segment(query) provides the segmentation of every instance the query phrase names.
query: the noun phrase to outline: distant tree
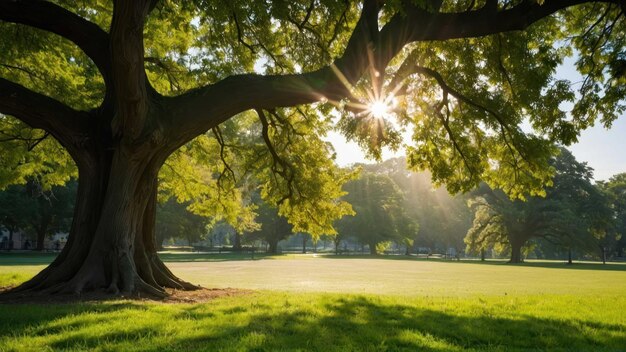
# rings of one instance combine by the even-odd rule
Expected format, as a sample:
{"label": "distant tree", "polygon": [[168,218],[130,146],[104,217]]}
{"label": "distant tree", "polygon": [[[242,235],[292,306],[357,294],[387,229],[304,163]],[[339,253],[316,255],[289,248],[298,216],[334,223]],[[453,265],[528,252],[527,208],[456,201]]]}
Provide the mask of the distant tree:
{"label": "distant tree", "polygon": [[65,186],[52,186],[48,189],[43,188],[39,180],[31,179],[24,185],[12,185],[0,193],[0,226],[4,227],[9,233],[9,244],[13,239],[13,234],[18,230],[35,233],[36,239],[35,250],[43,250],[46,236],[57,232],[68,231],[71,224],[77,183],[73,181],[68,182]]}
{"label": "distant tree", "polygon": [[156,230],[156,237],[161,241],[156,244],[161,246],[163,241],[168,238],[176,238],[185,239],[189,245],[202,239],[206,236],[209,219],[205,217],[197,215],[189,211],[186,204],[179,203],[173,198],[168,200],[164,203],[157,206]]}
{"label": "distant tree", "polygon": [[220,221],[210,228],[209,233],[208,231],[207,239],[210,243],[210,247],[213,248],[217,244],[219,245],[230,244],[230,238],[235,231],[234,228],[224,221]]}
{"label": "distant tree", "polygon": [[286,218],[278,214],[278,210],[270,206],[266,203],[262,203],[257,210],[258,214],[256,221],[261,224],[259,229],[248,234],[247,237],[252,240],[260,239],[266,241],[269,246],[268,252],[274,254],[278,253],[278,242],[293,234],[293,226],[289,224]]}
{"label": "distant tree", "polygon": [[[363,166],[369,171],[389,176],[398,186],[404,195],[403,205],[407,218],[411,220],[413,229],[409,231],[417,235],[416,227],[419,231],[419,237],[413,237],[414,245],[435,248],[445,251],[448,247],[453,247],[459,250],[464,247],[463,239],[471,225],[471,213],[466,204],[467,198],[464,194],[452,195],[444,188],[435,186],[431,180],[431,174],[427,172],[413,172],[407,169],[406,159],[402,157],[390,159],[380,164]],[[405,246],[410,239],[406,239]]]}
{"label": "distant tree", "polygon": [[599,190],[591,184],[592,170],[584,163],[578,163],[569,151],[562,149],[560,154],[551,162],[556,171],[552,187],[547,189],[545,197],[531,197],[526,200],[510,200],[504,192],[491,189],[484,185],[476,192],[477,196],[470,203],[474,213],[474,221],[465,238],[469,251],[482,252],[488,248],[507,249],[511,252],[510,262],[517,263],[522,261],[522,248],[532,239],[542,239],[556,245],[566,247],[569,253],[569,259],[571,263],[571,251],[575,248],[585,248],[601,239],[605,234],[610,215],[605,200]]}
{"label": "distant tree", "polygon": [[615,254],[619,257],[623,257],[625,255],[624,250],[626,247],[626,173],[620,173],[612,177],[606,182],[600,182],[599,185],[600,189],[603,190],[609,199],[610,206],[613,211],[614,225],[613,229],[615,234],[614,239]]}
{"label": "distant tree", "polygon": [[305,254],[307,253],[307,244],[311,236],[309,234],[305,233],[300,233],[302,238],[302,253]]}
{"label": "distant tree", "polygon": [[72,220],[76,193],[77,189],[77,182],[73,179],[64,186],[53,186],[50,191],[44,191],[38,183],[29,182],[26,187],[28,194],[34,202],[35,208],[30,212],[29,227],[36,233],[36,250],[44,250],[45,236],[59,232],[66,232],[70,229]]}
{"label": "distant tree", "polygon": [[400,231],[408,222],[403,207],[403,194],[393,180],[387,176],[364,172],[360,178],[349,182],[344,186],[344,190],[349,193],[343,199],[352,205],[355,215],[342,218],[337,224],[338,232],[345,236],[352,236],[364,243],[368,244],[371,254],[377,254],[377,244],[392,240],[400,240],[402,235]]}
{"label": "distant tree", "polygon": [[17,231],[26,227],[28,218],[30,218],[33,211],[33,200],[26,196],[26,192],[23,186],[17,185],[10,186],[4,191],[0,193],[0,227],[4,229],[8,232],[8,242],[6,243],[7,249],[13,249],[13,236]]}
{"label": "distant tree", "polygon": [[604,257],[603,243],[608,239],[610,229],[612,225],[612,214],[607,197],[598,187],[592,184],[593,170],[585,163],[578,162],[572,154],[566,149],[562,148],[560,155],[555,158],[553,162],[556,172],[552,188],[548,189],[547,198],[556,200],[566,205],[574,215],[579,228],[570,231],[560,238],[563,246],[567,247],[568,253],[568,262],[572,264],[572,251],[576,249],[583,252],[598,253],[599,248],[600,257]]}
{"label": "distant tree", "polygon": [[555,241],[558,237],[578,228],[577,219],[569,209],[559,202],[546,200],[538,198],[532,198],[526,201],[516,200],[510,200],[502,191],[489,189],[483,192],[482,196],[477,197],[471,201],[470,205],[474,212],[473,226],[468,230],[465,240],[469,251],[482,253],[486,250],[493,248],[499,251],[510,250],[510,263],[519,263],[523,261],[522,248],[532,238],[543,238],[549,241]]}

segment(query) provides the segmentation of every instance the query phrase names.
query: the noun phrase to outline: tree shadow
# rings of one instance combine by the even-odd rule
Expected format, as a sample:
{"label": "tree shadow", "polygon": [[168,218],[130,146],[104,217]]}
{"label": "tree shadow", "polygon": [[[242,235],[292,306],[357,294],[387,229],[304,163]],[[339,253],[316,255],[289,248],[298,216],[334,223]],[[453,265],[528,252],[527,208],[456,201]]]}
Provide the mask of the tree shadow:
{"label": "tree shadow", "polygon": [[607,271],[626,271],[626,263],[608,263],[608,264],[584,262],[575,262],[572,264],[568,264],[567,262],[558,260],[549,261],[537,260],[526,261],[521,263],[508,263],[507,261],[497,260],[487,260],[483,261],[475,260],[465,260],[460,263],[483,265],[494,265],[516,267],[529,267],[544,268],[557,269],[580,270]]}
{"label": "tree shadow", "polygon": [[234,253],[229,253],[159,253],[159,257],[165,262],[214,262],[237,261],[247,261],[263,259],[272,259],[275,257],[279,257],[281,255],[261,253]]}
{"label": "tree shadow", "polygon": [[[264,259],[271,259],[281,257],[281,255],[261,253],[251,253],[247,252],[237,253],[232,252],[226,253],[193,253],[159,253],[159,257],[165,262],[212,262],[235,261],[246,261]],[[43,252],[0,252],[0,266],[44,265],[50,264],[56,257],[59,253]]]}
{"label": "tree shadow", "polygon": [[33,265],[48,265],[56,258],[59,253],[55,252],[8,252],[0,251],[0,266],[10,266]]}
{"label": "tree shadow", "polygon": [[[53,349],[94,349],[106,343],[106,349],[130,349],[140,351],[238,350],[261,351],[288,350],[333,351],[448,351],[461,350],[510,351],[623,351],[626,344],[626,332],[623,325],[610,324],[594,321],[539,318],[534,316],[501,313],[496,317],[487,309],[483,311],[474,309],[462,313],[446,312],[445,307],[429,306],[421,307],[399,304],[386,304],[376,298],[357,296],[325,299],[309,307],[302,304],[290,305],[288,301],[236,304],[212,307],[212,303],[189,305],[178,305],[165,309],[162,305],[128,302],[104,304],[54,305],[48,307],[36,306],[24,306],[15,310],[16,317],[7,320],[7,307],[0,306],[0,339],[15,336],[26,339],[53,335],[48,346]],[[92,333],[93,324],[103,327],[96,333]]]}
{"label": "tree shadow", "polygon": [[320,255],[319,258],[334,259],[364,259],[387,260],[398,261],[429,262],[453,265],[464,264],[521,267],[553,268],[558,269],[587,270],[622,271],[626,271],[626,263],[618,262],[612,262],[607,264],[584,262],[575,262],[572,264],[568,264],[564,261],[558,260],[536,260],[526,261],[522,263],[509,263],[505,260],[493,259],[482,261],[469,259],[453,260],[449,260],[437,258],[433,259],[419,258],[414,256],[398,255],[334,255]]}
{"label": "tree shadow", "polygon": [[123,301],[119,302],[112,302],[104,304],[100,303],[83,303],[39,304],[0,304],[0,337],[21,332],[36,335],[54,334],[64,329],[71,328],[73,324],[77,326],[82,324],[78,319],[75,323],[58,325],[56,322],[70,316],[79,316],[93,314],[104,316],[108,313],[115,312],[123,309],[140,310],[145,310],[146,306],[142,304],[129,301]]}
{"label": "tree shadow", "polygon": [[235,348],[258,350],[309,350],[328,351],[333,350],[412,351],[489,350],[516,351],[546,350],[557,351],[587,350],[600,351],[622,351],[626,343],[626,334],[622,325],[582,321],[569,321],[523,316],[504,318],[478,314],[474,316],[459,316],[436,310],[416,308],[406,305],[390,305],[377,303],[375,299],[363,297],[341,298],[324,306],[330,315],[321,316],[312,311],[298,310],[276,313],[271,311],[255,313],[244,327],[226,329],[218,335],[208,334],[184,341],[179,341],[167,347],[177,350],[211,346],[218,350],[228,347],[232,341],[257,341],[256,345],[240,345]]}

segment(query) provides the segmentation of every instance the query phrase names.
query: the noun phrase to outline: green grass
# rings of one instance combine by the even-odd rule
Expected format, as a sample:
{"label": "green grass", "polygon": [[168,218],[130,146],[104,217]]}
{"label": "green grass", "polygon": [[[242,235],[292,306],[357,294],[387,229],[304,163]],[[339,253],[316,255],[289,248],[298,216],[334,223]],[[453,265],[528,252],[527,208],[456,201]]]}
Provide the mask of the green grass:
{"label": "green grass", "polygon": [[[626,265],[577,264],[570,266],[555,262],[536,262],[513,266],[501,263],[451,262],[407,259],[338,258],[306,256],[282,256],[253,260],[231,254],[212,256],[170,254],[163,257],[175,273],[184,278],[208,287],[231,287],[256,289],[252,294],[220,298],[204,304],[173,304],[143,303],[124,300],[94,303],[40,305],[36,304],[0,305],[0,351],[82,350],[157,351],[171,350],[240,351],[287,350],[350,351],[459,351],[626,351]],[[14,284],[37,272],[44,265],[36,265],[36,258],[26,259],[15,254],[14,261],[0,255],[0,285]],[[27,265],[12,265],[16,261]]]}

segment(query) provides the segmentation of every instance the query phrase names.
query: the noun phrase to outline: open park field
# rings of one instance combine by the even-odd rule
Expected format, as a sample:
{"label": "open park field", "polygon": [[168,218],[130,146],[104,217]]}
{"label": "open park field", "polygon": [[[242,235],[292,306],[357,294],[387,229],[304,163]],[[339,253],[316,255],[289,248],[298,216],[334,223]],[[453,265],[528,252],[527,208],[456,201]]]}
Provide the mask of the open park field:
{"label": "open park field", "polygon": [[[0,304],[0,350],[129,350],[133,351],[194,350],[219,351],[258,350],[287,350],[452,351],[465,350],[488,351],[626,351],[626,264],[577,264],[570,266],[557,262],[533,262],[522,265],[508,265],[502,262],[451,262],[385,257],[376,258],[291,255],[271,257],[225,255],[177,254],[167,253],[161,255],[172,270],[182,278],[209,288],[235,288],[249,291],[196,304],[168,304],[122,300],[68,304]],[[51,255],[3,254],[0,258],[0,286],[15,285],[33,275],[52,259]]]}

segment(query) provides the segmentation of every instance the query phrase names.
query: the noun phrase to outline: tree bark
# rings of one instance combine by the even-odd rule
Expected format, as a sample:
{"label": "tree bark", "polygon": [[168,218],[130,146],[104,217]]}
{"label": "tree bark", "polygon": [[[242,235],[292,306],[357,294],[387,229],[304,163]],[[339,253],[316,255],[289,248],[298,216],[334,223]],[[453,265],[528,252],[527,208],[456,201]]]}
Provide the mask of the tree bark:
{"label": "tree bark", "polygon": [[83,153],[77,160],[80,175],[74,216],[67,244],[52,264],[30,280],[12,290],[9,294],[53,293],[81,293],[87,291],[103,289],[112,294],[120,293],[161,297],[166,295],[164,288],[191,289],[196,287],[179,279],[170,272],[158,257],[155,236],[157,173],[165,157],[146,148],[133,151],[121,147],[113,152]]}

